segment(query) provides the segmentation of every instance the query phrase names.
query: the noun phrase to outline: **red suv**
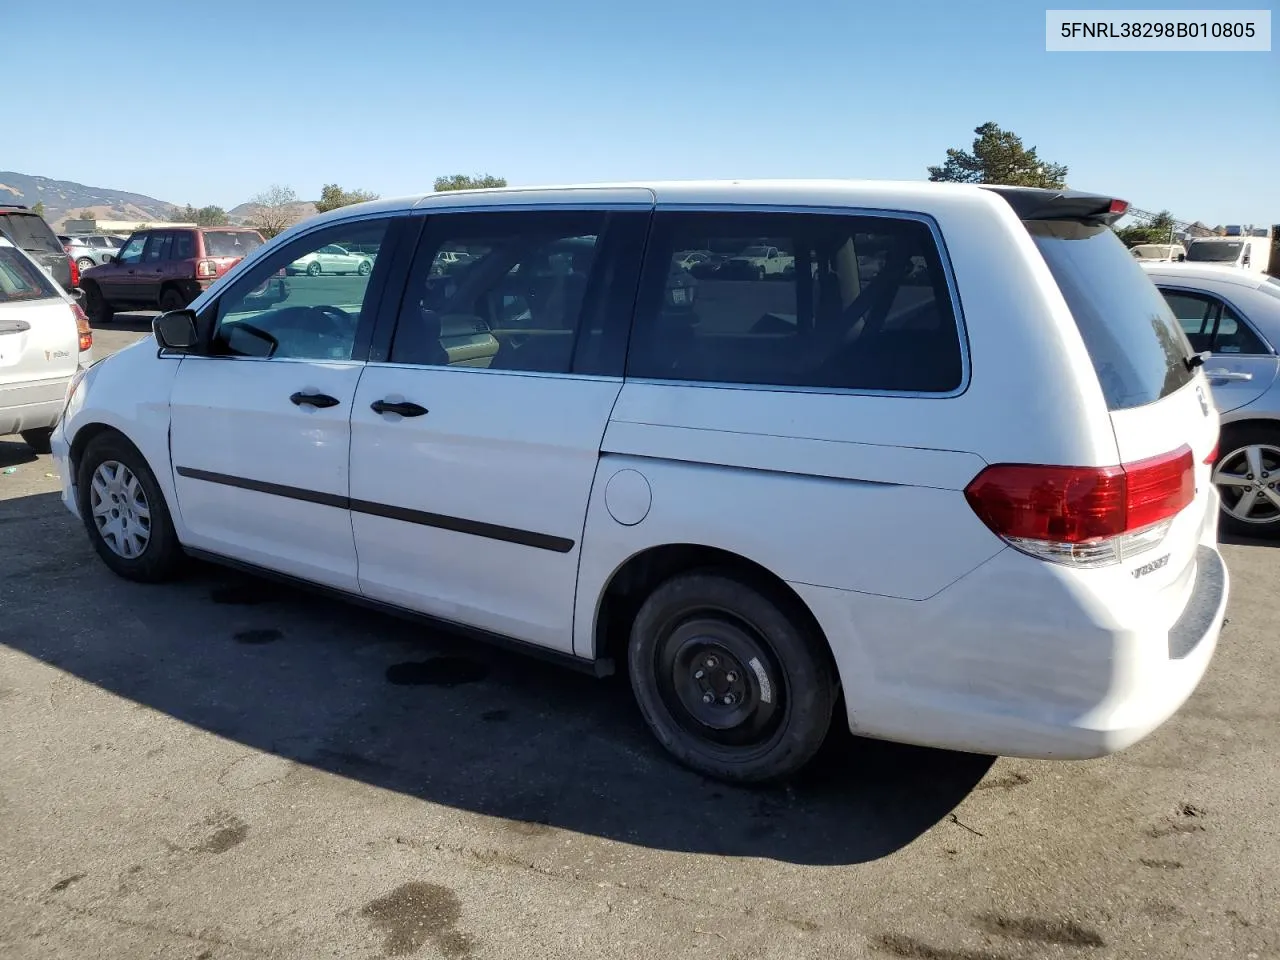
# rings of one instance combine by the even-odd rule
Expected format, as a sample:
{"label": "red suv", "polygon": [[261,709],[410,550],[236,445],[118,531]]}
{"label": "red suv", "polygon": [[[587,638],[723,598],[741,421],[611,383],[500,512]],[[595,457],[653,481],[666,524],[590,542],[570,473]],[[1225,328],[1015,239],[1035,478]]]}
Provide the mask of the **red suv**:
{"label": "red suv", "polygon": [[165,311],[183,308],[250,252],[265,242],[256,230],[228,227],[204,228],[154,228],[133,233],[112,261],[84,271],[81,278],[87,312],[95,323],[108,322],[119,307],[158,308]]}

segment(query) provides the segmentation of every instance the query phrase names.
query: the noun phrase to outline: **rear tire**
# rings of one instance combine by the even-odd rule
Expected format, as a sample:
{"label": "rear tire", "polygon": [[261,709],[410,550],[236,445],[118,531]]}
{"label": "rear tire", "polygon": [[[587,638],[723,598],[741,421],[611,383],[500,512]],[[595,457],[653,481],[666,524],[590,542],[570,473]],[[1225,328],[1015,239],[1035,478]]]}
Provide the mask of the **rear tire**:
{"label": "rear tire", "polygon": [[40,428],[22,431],[20,435],[24,442],[37,454],[51,454],[51,444],[52,428]]}
{"label": "rear tire", "polygon": [[1250,425],[1237,428],[1228,427],[1223,430],[1219,445],[1220,455],[1213,469],[1213,480],[1222,500],[1220,528],[1236,536],[1247,538],[1280,539],[1280,483],[1280,427]]}
{"label": "rear tire", "polygon": [[176,288],[170,287],[162,291],[159,300],[159,307],[162,312],[166,312],[174,310],[180,310],[186,307],[188,303],[187,298]]}
{"label": "rear tire", "polygon": [[80,460],[77,476],[78,508],[91,542],[103,562],[120,577],[139,582],[160,582],[173,578],[181,571],[185,558],[163,495],[153,472],[139,451],[120,434],[105,433],[91,441]]}
{"label": "rear tire", "polygon": [[91,323],[95,325],[109,323],[114,315],[114,309],[105,299],[98,285],[93,281],[83,283],[85,310],[90,319]]}
{"label": "rear tire", "polygon": [[631,684],[641,712],[654,735],[675,758],[696,771],[727,782],[746,783],[782,780],[795,774],[817,753],[829,731],[837,695],[835,672],[823,639],[815,635],[793,603],[724,572],[700,571],[677,575],[658,586],[642,605],[632,627],[628,655]]}
{"label": "rear tire", "polygon": [[91,269],[97,265],[95,261],[91,258],[86,257],[77,259],[76,263],[78,270],[82,273],[87,270]]}
{"label": "rear tire", "polygon": [[321,265],[316,261],[314,261],[308,265],[306,272],[308,276],[316,277],[320,275],[322,271]]}

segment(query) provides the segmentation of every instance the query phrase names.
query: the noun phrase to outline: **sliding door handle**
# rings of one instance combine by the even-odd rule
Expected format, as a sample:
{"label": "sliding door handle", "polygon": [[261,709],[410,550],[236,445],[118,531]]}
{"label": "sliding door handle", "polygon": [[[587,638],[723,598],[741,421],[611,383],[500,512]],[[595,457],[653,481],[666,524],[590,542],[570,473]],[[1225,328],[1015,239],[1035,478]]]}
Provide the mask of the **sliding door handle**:
{"label": "sliding door handle", "polygon": [[415,403],[406,401],[396,402],[384,400],[376,400],[369,407],[377,414],[394,413],[404,417],[415,417],[424,415],[428,413],[427,409]]}
{"label": "sliding door handle", "polygon": [[296,392],[289,397],[292,403],[299,406],[305,405],[320,408],[326,408],[338,405],[340,401],[336,398],[322,393],[310,393]]}

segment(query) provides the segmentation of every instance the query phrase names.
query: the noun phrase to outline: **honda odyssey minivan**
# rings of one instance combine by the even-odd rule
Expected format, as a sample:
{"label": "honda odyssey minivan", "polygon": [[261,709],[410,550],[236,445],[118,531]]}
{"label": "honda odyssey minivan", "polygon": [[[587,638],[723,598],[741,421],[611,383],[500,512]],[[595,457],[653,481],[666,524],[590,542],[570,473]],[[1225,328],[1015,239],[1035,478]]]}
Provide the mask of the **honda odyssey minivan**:
{"label": "honda odyssey minivan", "polygon": [[[688,767],[734,782],[782,779],[802,768],[838,721],[859,735],[967,751],[1044,758],[1091,758],[1125,748],[1162,724],[1195,689],[1215,649],[1229,586],[1217,543],[1218,498],[1210,479],[1219,422],[1200,362],[1162,297],[1109,226],[1127,209],[1115,198],[1067,191],[946,184],[837,181],[733,181],[460,191],[348,206],[296,226],[254,252],[190,305],[156,318],[154,334],[77,377],[53,439],[65,500],[107,566],[134,581],[165,581],[192,555],[276,576],[603,674],[625,670],[643,717],[661,744]],[[680,263],[690,250],[741,250],[774,248],[791,270],[706,272],[690,297]],[[367,276],[283,276],[289,265],[328,245],[377,253]],[[467,258],[443,271],[440,260],[461,249]]]}

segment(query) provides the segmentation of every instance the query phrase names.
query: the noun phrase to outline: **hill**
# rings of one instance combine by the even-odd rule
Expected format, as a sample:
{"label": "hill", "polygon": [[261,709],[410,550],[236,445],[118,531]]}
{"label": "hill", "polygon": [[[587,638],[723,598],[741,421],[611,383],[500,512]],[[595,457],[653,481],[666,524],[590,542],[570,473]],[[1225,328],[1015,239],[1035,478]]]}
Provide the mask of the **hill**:
{"label": "hill", "polygon": [[0,171],[0,201],[34,206],[38,202],[44,202],[45,219],[58,231],[65,221],[88,209],[99,219],[132,220],[168,220],[174,204],[141,194],[7,171]]}

